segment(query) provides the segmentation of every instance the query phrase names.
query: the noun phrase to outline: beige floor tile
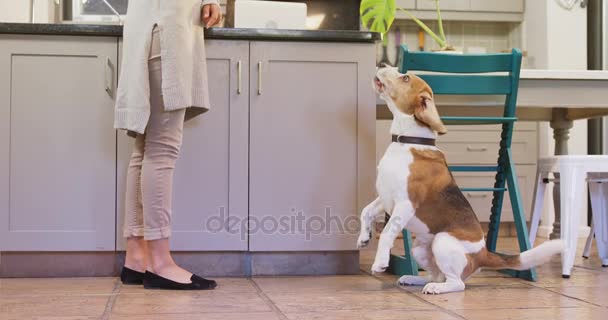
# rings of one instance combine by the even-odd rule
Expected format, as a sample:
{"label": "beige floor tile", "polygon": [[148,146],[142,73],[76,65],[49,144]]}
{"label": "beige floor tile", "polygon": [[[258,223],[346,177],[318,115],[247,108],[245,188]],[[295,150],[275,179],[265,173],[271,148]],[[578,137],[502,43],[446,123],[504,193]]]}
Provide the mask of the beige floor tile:
{"label": "beige floor tile", "polygon": [[79,295],[110,294],[113,292],[117,278],[106,278],[34,278],[0,279],[0,297],[9,294],[12,296],[33,295]]}
{"label": "beige floor tile", "polygon": [[310,277],[262,277],[253,279],[263,292],[300,292],[313,291],[324,292],[347,291],[375,291],[393,288],[395,285],[383,283],[382,281],[366,275],[354,275],[350,276],[332,276]]}
{"label": "beige floor tile", "polygon": [[548,289],[570,297],[571,297],[595,304],[604,307],[608,307],[608,287],[564,287],[562,288],[550,288]]}
{"label": "beige floor tile", "polygon": [[107,303],[110,296],[106,295],[73,296],[69,295],[52,296],[47,295],[42,296],[3,296],[0,302],[0,318],[5,319],[28,319],[54,317],[70,317],[75,318],[100,317],[104,312]]}
{"label": "beige floor tile", "polygon": [[353,291],[331,292],[309,292],[295,293],[273,292],[266,293],[273,303],[284,313],[320,313],[328,311],[349,310],[353,311],[362,310],[368,311],[393,309],[398,310],[436,310],[433,306],[412,295],[395,288],[382,291],[352,292]]}
{"label": "beige floor tile", "polygon": [[560,308],[571,307],[590,307],[591,305],[544,289],[532,287],[503,287],[501,288],[469,288],[462,292],[458,292],[439,295],[425,295],[421,293],[417,293],[417,295],[430,302],[440,307],[452,310],[463,309],[487,309],[510,308],[544,308],[552,306]]}
{"label": "beige floor tile", "polygon": [[330,311],[310,313],[296,313],[286,314],[287,318],[291,320],[392,320],[397,319],[420,320],[455,320],[460,318],[441,311],[422,311],[400,310],[367,310],[347,311]]}
{"label": "beige floor tile", "polygon": [[573,273],[570,279],[564,279],[560,276],[552,277],[545,277],[539,276],[538,282],[533,282],[532,285],[544,288],[550,288],[573,287],[605,287],[608,291],[608,277],[602,276],[585,275],[578,273]]}
{"label": "beige floor tile", "polygon": [[540,309],[507,309],[485,310],[459,310],[456,312],[470,320],[538,320],[542,319],[561,320],[571,320],[575,319],[594,320],[603,320],[608,319],[608,309],[602,308],[544,308]]}
{"label": "beige floor tile", "polygon": [[[218,282],[218,287],[213,291],[219,293],[253,293],[258,292],[251,280],[243,278],[213,278]],[[140,294],[144,293],[153,294],[165,294],[167,291],[153,290],[145,290],[143,286],[133,285],[121,285],[120,292],[122,294]]]}
{"label": "beige floor tile", "polygon": [[167,291],[147,290],[141,294],[120,294],[117,299],[112,312],[117,315],[167,314],[190,313],[235,313],[258,312],[268,312],[273,311],[257,293],[223,293],[211,291],[199,291],[195,292],[181,291]]}
{"label": "beige floor tile", "polygon": [[110,316],[110,320],[193,320],[197,319],[212,320],[276,320],[280,319],[278,314],[271,312],[249,312],[245,313],[207,313],[185,314],[157,314],[135,315],[119,315],[113,314]]}

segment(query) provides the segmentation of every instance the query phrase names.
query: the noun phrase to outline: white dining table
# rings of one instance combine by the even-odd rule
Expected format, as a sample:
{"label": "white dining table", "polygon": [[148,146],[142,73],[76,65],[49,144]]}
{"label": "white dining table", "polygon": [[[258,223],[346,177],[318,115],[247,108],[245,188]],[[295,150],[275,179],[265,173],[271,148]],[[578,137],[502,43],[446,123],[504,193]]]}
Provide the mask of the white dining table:
{"label": "white dining table", "polygon": [[[519,121],[549,122],[554,134],[555,148],[555,155],[565,155],[569,154],[568,146],[569,132],[573,125],[573,120],[588,119],[608,116],[608,71],[521,69],[516,114]],[[504,101],[504,96],[469,96],[444,95],[435,97],[439,112],[443,116],[502,116]],[[555,208],[555,219],[551,238],[560,238],[559,184],[555,183],[553,191]],[[392,115],[384,103],[379,100],[377,111],[377,120],[383,120],[392,119]]]}

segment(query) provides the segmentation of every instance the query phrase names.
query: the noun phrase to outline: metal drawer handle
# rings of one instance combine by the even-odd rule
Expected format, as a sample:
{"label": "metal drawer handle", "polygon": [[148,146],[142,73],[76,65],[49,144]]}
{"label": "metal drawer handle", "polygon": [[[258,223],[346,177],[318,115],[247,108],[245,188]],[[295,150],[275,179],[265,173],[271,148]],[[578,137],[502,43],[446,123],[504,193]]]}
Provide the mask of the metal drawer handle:
{"label": "metal drawer handle", "polygon": [[486,194],[481,194],[467,193],[467,197],[472,198],[487,198],[488,195]]}
{"label": "metal drawer handle", "polygon": [[476,147],[467,146],[467,151],[474,152],[482,152],[487,151],[487,147],[482,147],[474,148]]}
{"label": "metal drawer handle", "polygon": [[239,96],[242,92],[242,62],[240,59],[237,63],[237,94],[239,94]]}
{"label": "metal drawer handle", "polygon": [[112,63],[109,57],[106,57],[106,60],[104,68],[105,68],[105,90],[107,94],[111,97],[113,97],[113,90]]}
{"label": "metal drawer handle", "polygon": [[262,61],[259,61],[258,64],[258,95],[262,95]]}

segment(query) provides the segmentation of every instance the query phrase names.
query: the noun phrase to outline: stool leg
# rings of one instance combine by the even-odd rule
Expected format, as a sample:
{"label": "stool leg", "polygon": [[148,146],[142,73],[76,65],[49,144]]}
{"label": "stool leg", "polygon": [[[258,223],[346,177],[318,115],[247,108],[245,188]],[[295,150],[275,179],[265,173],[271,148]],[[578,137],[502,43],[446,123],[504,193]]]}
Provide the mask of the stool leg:
{"label": "stool leg", "polygon": [[577,168],[567,166],[560,169],[560,189],[561,197],[560,201],[561,211],[561,239],[564,241],[565,249],[562,255],[562,277],[569,278],[573,267],[576,253],[579,224],[579,215],[583,210],[586,203],[584,195],[586,194],[586,184],[585,180],[586,176]]}
{"label": "stool leg", "polygon": [[545,173],[537,171],[535,188],[534,191],[531,221],[530,231],[529,238],[530,243],[533,247],[536,238],[539,226],[542,211],[546,188],[546,184],[542,180],[548,177],[548,173]]}
{"label": "stool leg", "polygon": [[593,222],[592,227],[592,233],[595,233],[595,237],[599,255],[602,262],[602,267],[608,267],[608,187],[607,183],[595,183],[591,182],[589,187],[590,187],[592,207]]}
{"label": "stool leg", "polygon": [[[589,233],[588,238],[587,236],[585,247],[583,253],[583,258],[588,259],[590,255],[591,247],[594,235],[594,230],[593,219],[592,219],[590,232]],[[592,189],[592,185],[590,183],[589,188]]]}

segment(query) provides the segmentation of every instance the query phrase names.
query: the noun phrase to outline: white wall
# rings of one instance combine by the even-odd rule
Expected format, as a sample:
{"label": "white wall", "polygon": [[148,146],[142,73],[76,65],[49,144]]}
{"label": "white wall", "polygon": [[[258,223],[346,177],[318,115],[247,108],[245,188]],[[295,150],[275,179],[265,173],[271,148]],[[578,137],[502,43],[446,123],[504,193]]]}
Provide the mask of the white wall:
{"label": "white wall", "polygon": [[30,6],[31,0],[0,0],[0,22],[30,22]]}
{"label": "white wall", "polygon": [[[538,69],[570,69],[587,70],[587,33],[586,28],[587,22],[586,9],[580,7],[578,3],[570,10],[560,7],[555,0],[528,0],[526,4],[524,33],[526,41],[525,46],[529,56],[529,66]],[[587,120],[575,121],[573,128],[570,132],[570,139],[568,144],[569,154],[587,154]],[[540,123],[539,128],[539,136],[540,156],[552,155],[554,151],[553,133],[548,123]],[[546,236],[551,230],[551,226],[554,220],[552,196],[549,192],[545,202],[541,228],[538,236]],[[586,210],[581,215],[581,225],[586,226]]]}

